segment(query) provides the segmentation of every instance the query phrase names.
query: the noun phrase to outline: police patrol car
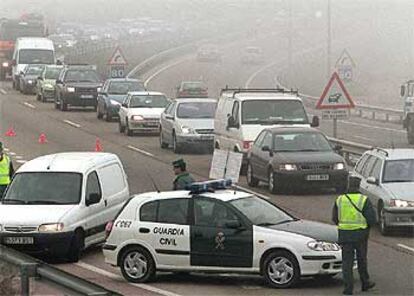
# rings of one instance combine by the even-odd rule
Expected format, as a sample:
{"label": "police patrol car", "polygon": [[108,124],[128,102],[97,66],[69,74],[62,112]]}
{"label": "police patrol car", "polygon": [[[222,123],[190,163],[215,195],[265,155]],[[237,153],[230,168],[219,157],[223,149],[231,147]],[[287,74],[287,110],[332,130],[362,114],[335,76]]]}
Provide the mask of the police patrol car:
{"label": "police patrol car", "polygon": [[267,201],[249,193],[227,189],[231,182],[224,180],[217,180],[192,184],[189,191],[158,192],[146,193],[132,197],[115,220],[107,225],[107,240],[103,247],[105,261],[114,266],[119,266],[125,279],[136,283],[147,282],[153,278],[157,270],[170,271],[189,271],[212,272],[260,273],[271,286],[278,288],[286,288],[295,284],[301,276],[334,275],[341,272],[341,251],[337,243],[337,232],[334,226],[297,219]]}

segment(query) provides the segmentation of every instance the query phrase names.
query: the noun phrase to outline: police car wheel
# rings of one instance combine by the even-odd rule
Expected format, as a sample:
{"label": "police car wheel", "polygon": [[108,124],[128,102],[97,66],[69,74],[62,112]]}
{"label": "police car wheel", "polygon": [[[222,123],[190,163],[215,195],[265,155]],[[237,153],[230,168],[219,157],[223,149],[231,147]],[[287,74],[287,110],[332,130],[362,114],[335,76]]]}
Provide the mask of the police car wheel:
{"label": "police car wheel", "polygon": [[258,186],[259,182],[260,181],[256,178],[254,176],[251,164],[249,163],[247,168],[247,172],[246,176],[248,185],[252,187],[254,187]]}
{"label": "police car wheel", "polygon": [[294,255],[287,251],[281,250],[276,250],[268,255],[264,261],[263,266],[263,270],[264,278],[269,285],[275,288],[288,288],[296,284],[300,277],[300,270],[299,265]]}
{"label": "police car wheel", "polygon": [[155,264],[153,259],[150,253],[142,247],[137,246],[126,249],[123,253],[121,257],[120,265],[122,274],[127,281],[135,283],[140,283],[147,282],[151,280],[155,274]]}

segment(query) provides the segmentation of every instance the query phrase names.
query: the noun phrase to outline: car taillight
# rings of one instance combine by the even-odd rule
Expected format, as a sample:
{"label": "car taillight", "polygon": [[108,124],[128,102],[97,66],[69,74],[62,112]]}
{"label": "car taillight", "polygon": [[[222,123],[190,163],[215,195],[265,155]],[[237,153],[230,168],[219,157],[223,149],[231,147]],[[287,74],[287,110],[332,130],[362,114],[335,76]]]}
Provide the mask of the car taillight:
{"label": "car taillight", "polygon": [[243,141],[243,149],[250,149],[251,145],[253,141]]}
{"label": "car taillight", "polygon": [[114,221],[110,221],[106,224],[105,229],[105,238],[108,238],[111,232],[113,227]]}

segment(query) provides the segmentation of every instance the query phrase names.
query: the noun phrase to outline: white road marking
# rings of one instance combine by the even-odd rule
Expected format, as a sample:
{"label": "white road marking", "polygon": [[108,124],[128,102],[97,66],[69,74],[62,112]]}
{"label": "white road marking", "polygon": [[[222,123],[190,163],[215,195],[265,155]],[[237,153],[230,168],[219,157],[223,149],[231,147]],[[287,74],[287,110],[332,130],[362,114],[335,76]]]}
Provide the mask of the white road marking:
{"label": "white road marking", "polygon": [[[83,268],[101,275],[115,280],[124,279],[121,276],[99,268],[95,266],[88,264],[84,262],[81,261],[73,264],[79,267]],[[179,294],[178,294],[162,289],[158,288],[145,284],[139,284],[131,283],[127,282],[128,284],[139,288],[165,296],[183,296]]]}
{"label": "white road marking", "polygon": [[26,160],[19,160],[21,159],[15,161],[18,163],[23,164],[27,162]]}
{"label": "white road marking", "polygon": [[33,105],[27,102],[24,102],[23,105],[26,105],[24,106],[28,107],[32,109],[36,109],[36,106]]}
{"label": "white road marking", "polygon": [[234,185],[232,186],[236,188],[252,194],[254,194],[262,198],[269,200],[271,198],[267,196],[263,194],[262,194],[250,189],[237,185]]}
{"label": "white road marking", "polygon": [[3,148],[4,151],[7,152],[10,150],[7,148]]}
{"label": "white road marking", "polygon": [[5,90],[6,89],[0,88],[0,92],[5,95],[7,94],[7,91]]}
{"label": "white road marking", "polygon": [[13,158],[18,159],[22,159],[24,157],[17,155]]}
{"label": "white road marking", "polygon": [[15,153],[11,151],[7,153],[12,156],[16,155],[16,153]]}
{"label": "white road marking", "polygon": [[63,120],[63,122],[76,128],[80,128],[81,126],[82,125],[73,122],[69,120]]}
{"label": "white road marking", "polygon": [[414,252],[414,248],[407,246],[403,244],[398,244],[396,245],[407,250],[409,250],[413,252]]}
{"label": "white road marking", "polygon": [[163,67],[147,78],[144,83],[144,87],[147,88],[147,86],[152,79],[153,79],[161,73],[170,68],[181,63],[186,62],[184,61],[191,59],[189,58],[184,58],[186,59],[181,59],[173,63],[167,65]]}
{"label": "white road marking", "polygon": [[128,145],[127,147],[132,150],[148,156],[153,157],[154,157],[154,154],[148,152],[144,150],[138,148],[131,145]]}
{"label": "white road marking", "polygon": [[337,121],[343,123],[347,124],[360,126],[373,129],[376,129],[389,131],[401,133],[405,134],[406,132],[405,130],[397,129],[388,128],[386,127],[376,126],[360,123],[352,122],[343,120],[339,120]]}

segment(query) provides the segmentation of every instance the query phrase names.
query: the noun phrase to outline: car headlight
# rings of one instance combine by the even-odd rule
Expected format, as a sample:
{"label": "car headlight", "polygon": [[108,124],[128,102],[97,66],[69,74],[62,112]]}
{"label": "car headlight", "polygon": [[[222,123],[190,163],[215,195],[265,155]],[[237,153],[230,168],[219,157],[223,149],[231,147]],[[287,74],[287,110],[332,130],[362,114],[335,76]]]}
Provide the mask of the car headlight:
{"label": "car headlight", "polygon": [[195,132],[193,128],[186,126],[182,126],[181,129],[182,133],[185,134],[194,134]]}
{"label": "car headlight", "polygon": [[7,62],[3,62],[2,65],[2,67],[6,68],[9,67],[9,63]]}
{"label": "car headlight", "polygon": [[44,84],[43,88],[44,87],[46,89],[52,89],[55,87],[51,84]]}
{"label": "car headlight", "polygon": [[339,163],[335,163],[333,167],[334,170],[344,170],[345,168],[345,164],[341,162]]}
{"label": "car headlight", "polygon": [[75,88],[73,87],[68,87],[65,89],[69,92],[75,92]]}
{"label": "car headlight", "polygon": [[97,92],[101,92],[102,88],[101,87],[97,87]]}
{"label": "car headlight", "polygon": [[64,224],[62,223],[53,223],[49,224],[43,224],[39,226],[38,231],[41,232],[59,232],[63,230],[64,226]]}
{"label": "car headlight", "polygon": [[315,251],[338,251],[340,250],[340,246],[338,244],[329,242],[319,241],[312,241],[307,243],[308,248]]}
{"label": "car headlight", "polygon": [[283,164],[279,165],[279,170],[286,171],[293,171],[297,170],[297,166],[294,164]]}
{"label": "car headlight", "polygon": [[27,80],[28,85],[29,84],[32,84],[33,82],[33,80],[29,80],[31,79]]}
{"label": "car headlight", "polygon": [[112,105],[119,106],[121,105],[118,101],[114,100],[111,99],[110,102]]}
{"label": "car headlight", "polygon": [[144,120],[143,116],[139,115],[132,115],[131,118],[131,120],[136,121],[140,121]]}
{"label": "car headlight", "polygon": [[408,207],[414,207],[414,201],[409,201],[398,199],[391,199],[389,203],[389,206],[392,207],[399,207],[403,208]]}

